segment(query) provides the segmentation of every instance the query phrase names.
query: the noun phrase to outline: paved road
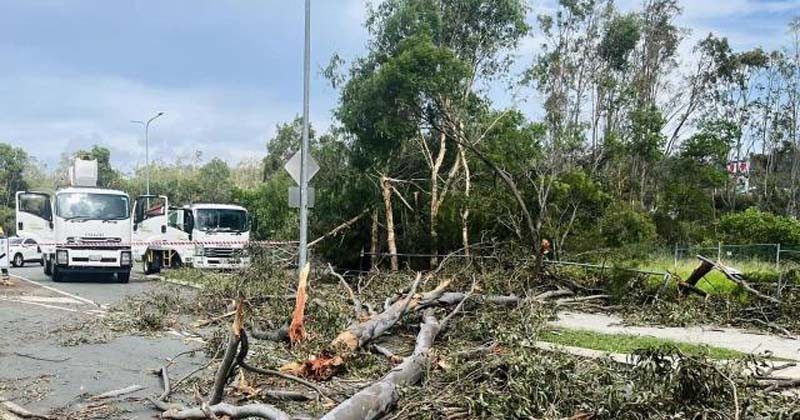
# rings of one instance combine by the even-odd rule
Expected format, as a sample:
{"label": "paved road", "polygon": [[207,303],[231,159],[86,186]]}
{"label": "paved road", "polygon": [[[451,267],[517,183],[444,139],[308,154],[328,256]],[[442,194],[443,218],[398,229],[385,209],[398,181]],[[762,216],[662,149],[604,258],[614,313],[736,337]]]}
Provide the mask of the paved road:
{"label": "paved road", "polygon": [[103,305],[108,305],[116,303],[127,296],[139,294],[153,287],[154,281],[145,280],[140,273],[133,273],[130,283],[126,284],[116,283],[109,275],[85,275],[78,277],[69,277],[67,281],[58,283],[53,282],[51,278],[44,275],[42,266],[37,265],[18,268],[12,268],[10,272],[11,276],[19,276],[46,286],[53,287],[68,293],[85,298]]}
{"label": "paved road", "polygon": [[[163,285],[156,281],[146,281],[137,276],[128,284],[112,283],[110,279],[87,277],[64,283],[54,283],[42,273],[41,266],[11,269],[11,276],[21,276],[37,284],[31,284],[12,277],[12,281],[17,285],[16,292],[12,293],[0,286],[0,398],[7,398],[30,409],[45,411],[66,407],[73,410],[86,406],[85,397],[135,384],[146,386],[145,390],[131,395],[137,397],[151,396],[160,393],[161,383],[152,371],[165,363],[165,359],[182,351],[199,347],[198,343],[187,343],[177,337],[166,335],[158,337],[124,336],[99,344],[62,345],[64,333],[56,334],[55,330],[65,326],[77,327],[76,335],[93,331],[81,331],[81,324],[103,313],[101,308],[85,301],[89,300],[102,305],[112,305],[127,296],[144,292]],[[153,414],[142,401],[118,405],[126,413],[110,416],[116,418],[152,418]],[[173,380],[205,362],[202,353],[192,358],[182,358],[172,369]],[[74,298],[35,285],[39,284],[65,292]],[[86,323],[85,330],[97,324]]]}

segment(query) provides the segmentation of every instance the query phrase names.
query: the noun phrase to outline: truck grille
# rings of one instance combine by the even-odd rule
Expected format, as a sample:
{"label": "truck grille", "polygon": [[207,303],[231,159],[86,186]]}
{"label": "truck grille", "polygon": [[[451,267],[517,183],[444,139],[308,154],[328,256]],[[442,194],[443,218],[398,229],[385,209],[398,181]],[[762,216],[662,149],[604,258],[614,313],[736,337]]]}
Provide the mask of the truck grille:
{"label": "truck grille", "polygon": [[205,256],[212,258],[227,258],[242,257],[242,249],[226,248],[205,248]]}

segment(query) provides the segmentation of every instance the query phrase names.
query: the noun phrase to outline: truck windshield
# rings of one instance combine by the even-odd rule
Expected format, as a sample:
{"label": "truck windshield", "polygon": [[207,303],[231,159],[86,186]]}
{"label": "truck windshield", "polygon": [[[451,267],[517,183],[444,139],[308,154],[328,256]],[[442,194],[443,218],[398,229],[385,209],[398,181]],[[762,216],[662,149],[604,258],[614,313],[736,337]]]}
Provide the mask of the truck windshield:
{"label": "truck windshield", "polygon": [[205,231],[225,231],[242,232],[247,229],[247,212],[241,210],[227,209],[197,209],[196,226],[198,230]]}
{"label": "truck windshield", "polygon": [[129,218],[129,202],[128,197],[122,195],[95,193],[64,193],[57,196],[56,205],[56,213],[59,217],[69,220],[83,219],[84,220],[121,220]]}

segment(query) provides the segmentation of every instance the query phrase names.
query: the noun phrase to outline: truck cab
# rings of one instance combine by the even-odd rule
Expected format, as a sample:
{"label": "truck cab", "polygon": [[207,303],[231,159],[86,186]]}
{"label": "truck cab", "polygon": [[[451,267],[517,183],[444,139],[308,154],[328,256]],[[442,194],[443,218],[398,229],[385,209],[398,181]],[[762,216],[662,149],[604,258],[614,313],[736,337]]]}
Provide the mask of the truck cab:
{"label": "truck cab", "polygon": [[20,191],[16,195],[16,218],[18,235],[32,238],[40,245],[45,275],[51,275],[55,282],[63,281],[67,275],[74,273],[102,273],[113,274],[119,282],[129,282],[132,263],[131,238],[131,217],[129,196],[123,191],[97,187],[97,161],[77,157],[68,170],[69,187],[59,189],[52,195],[41,192]]}
{"label": "truck cab", "polygon": [[45,274],[52,275],[54,282],[62,281],[65,276],[74,273],[103,273],[114,274],[119,282],[129,282],[131,266],[131,223],[129,197],[123,191],[90,187],[69,187],[57,191],[54,196],[38,192],[18,192],[16,203],[17,228],[18,234],[33,238],[40,244]]}
{"label": "truck cab", "polygon": [[[134,221],[134,239],[147,245],[141,254],[145,273],[149,274],[159,272],[162,267],[175,267],[183,265],[203,269],[233,269],[245,267],[250,264],[245,249],[250,237],[250,219],[247,210],[241,206],[222,204],[199,203],[180,207],[169,207],[167,197],[151,197],[149,202],[137,200],[136,211],[137,216]],[[165,213],[160,209],[168,209]]]}

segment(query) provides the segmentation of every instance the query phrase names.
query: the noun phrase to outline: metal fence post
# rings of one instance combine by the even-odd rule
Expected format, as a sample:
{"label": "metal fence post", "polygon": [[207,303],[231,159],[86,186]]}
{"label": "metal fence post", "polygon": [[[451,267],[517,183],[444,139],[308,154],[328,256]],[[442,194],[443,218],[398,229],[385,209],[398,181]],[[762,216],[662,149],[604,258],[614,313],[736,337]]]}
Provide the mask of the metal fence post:
{"label": "metal fence post", "polygon": [[777,244],[776,245],[776,270],[780,270],[780,262],[781,244],[779,243]]}
{"label": "metal fence post", "polygon": [[677,243],[675,244],[674,255],[674,269],[677,269],[678,261],[678,256],[679,248]]}
{"label": "metal fence post", "polygon": [[722,262],[721,255],[722,257],[721,242],[722,241],[718,241],[717,256],[717,260],[718,262]]}

